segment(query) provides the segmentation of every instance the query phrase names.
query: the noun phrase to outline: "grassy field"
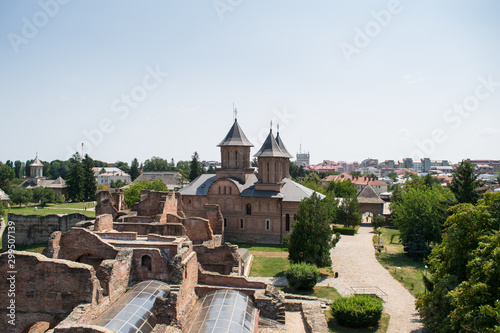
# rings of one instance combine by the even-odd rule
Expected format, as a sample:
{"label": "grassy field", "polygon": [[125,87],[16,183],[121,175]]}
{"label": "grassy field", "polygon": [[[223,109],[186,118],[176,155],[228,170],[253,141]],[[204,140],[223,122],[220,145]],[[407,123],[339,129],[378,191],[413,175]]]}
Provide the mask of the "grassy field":
{"label": "grassy field", "polygon": [[258,256],[254,256],[249,276],[254,277],[273,277],[284,276],[284,272],[288,269],[289,265],[289,261],[287,257],[272,257]]}
{"label": "grassy field", "polygon": [[241,248],[245,248],[251,252],[288,252],[288,249],[282,244],[264,244],[244,243],[235,242],[231,244],[237,245]]}
{"label": "grassy field", "polygon": [[287,286],[288,287],[280,287],[281,290],[286,293],[289,293],[302,295],[311,296],[333,300],[337,299],[340,295],[336,289],[332,287],[328,287],[318,286],[314,287],[314,289],[309,291],[297,290],[293,290]]}
{"label": "grassy field", "polygon": [[[393,243],[391,243],[391,235],[398,234],[398,230],[394,228],[381,228],[384,247],[380,253],[376,255],[377,258],[383,267],[385,267],[395,279],[399,281],[415,296],[419,293],[424,293],[425,289],[422,279],[425,268],[424,263],[415,261],[403,253],[403,245],[399,243],[399,237],[395,236],[393,239]],[[374,236],[374,242],[378,243],[378,236]]]}
{"label": "grassy field", "polygon": [[28,215],[38,215],[43,216],[51,214],[67,214],[75,212],[80,213],[93,218],[95,217],[95,211],[83,210],[84,205],[86,204],[88,209],[94,207],[93,202],[88,203],[73,203],[53,204],[49,204],[44,208],[37,206],[37,210],[35,210],[35,205],[19,207],[20,206],[13,206],[5,210],[9,213]]}

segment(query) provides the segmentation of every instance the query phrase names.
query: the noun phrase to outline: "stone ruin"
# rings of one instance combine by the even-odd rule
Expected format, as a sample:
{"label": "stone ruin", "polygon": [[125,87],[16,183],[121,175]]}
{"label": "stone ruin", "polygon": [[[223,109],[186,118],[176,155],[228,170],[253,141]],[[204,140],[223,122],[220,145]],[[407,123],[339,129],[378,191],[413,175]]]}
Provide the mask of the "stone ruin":
{"label": "stone ruin", "polygon": [[[99,191],[96,220],[81,221],[69,229],[62,228],[49,234],[48,245],[43,254],[14,251],[0,254],[0,278],[6,281],[9,276],[9,255],[15,256],[16,321],[15,332],[112,332],[96,324],[103,313],[110,310],[126,293],[128,289],[143,281],[158,281],[166,285],[163,296],[157,298],[154,304],[155,326],[153,332],[174,332],[184,327],[191,311],[198,298],[212,291],[227,288],[234,289],[251,296],[260,316],[265,317],[276,323],[275,331],[284,331],[278,324],[285,322],[285,309],[290,306],[283,293],[272,286],[260,282],[248,280],[244,274],[251,258],[244,260],[238,247],[224,242],[224,232],[223,217],[217,205],[205,205],[205,217],[186,217],[182,211],[180,194],[145,190],[141,192],[141,199],[131,214],[122,211],[123,193],[112,194],[108,191]],[[9,328],[9,299],[3,296],[0,300],[0,326]],[[8,293],[10,286],[1,284],[0,291],[4,296]],[[311,329],[316,332],[322,332],[325,328],[314,323]]]}

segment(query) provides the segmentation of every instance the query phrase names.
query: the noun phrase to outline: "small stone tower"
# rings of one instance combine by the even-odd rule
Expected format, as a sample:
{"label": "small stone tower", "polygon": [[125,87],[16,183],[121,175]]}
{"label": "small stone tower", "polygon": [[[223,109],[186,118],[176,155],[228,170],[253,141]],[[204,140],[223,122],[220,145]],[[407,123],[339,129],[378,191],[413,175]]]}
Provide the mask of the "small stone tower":
{"label": "small stone tower", "polygon": [[37,154],[36,158],[33,163],[30,164],[30,177],[35,178],[43,178],[43,165],[39,159]]}
{"label": "small stone tower", "polygon": [[248,176],[254,173],[254,169],[250,167],[250,150],[253,145],[246,137],[239,125],[236,118],[235,119],[233,125],[226,136],[217,146],[221,148],[221,167],[216,170],[217,179],[222,178],[228,178],[232,177],[238,179],[240,182],[245,183]]}
{"label": "small stone tower", "polygon": [[258,181],[255,185],[255,190],[272,191],[280,191],[283,179],[289,177],[289,161],[290,155],[286,149],[279,135],[275,138],[272,132],[272,127],[268,136],[259,151],[253,156],[258,158]]}

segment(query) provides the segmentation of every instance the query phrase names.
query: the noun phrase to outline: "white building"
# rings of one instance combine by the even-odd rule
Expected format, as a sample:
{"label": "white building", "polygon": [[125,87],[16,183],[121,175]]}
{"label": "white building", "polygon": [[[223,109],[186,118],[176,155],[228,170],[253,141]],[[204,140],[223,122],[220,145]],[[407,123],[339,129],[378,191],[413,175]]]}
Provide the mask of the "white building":
{"label": "white building", "polygon": [[119,171],[101,173],[97,175],[97,184],[99,185],[103,185],[107,186],[111,185],[112,180],[114,182],[120,180],[125,183],[130,183],[131,179],[130,175],[126,173],[119,169],[117,170]]}

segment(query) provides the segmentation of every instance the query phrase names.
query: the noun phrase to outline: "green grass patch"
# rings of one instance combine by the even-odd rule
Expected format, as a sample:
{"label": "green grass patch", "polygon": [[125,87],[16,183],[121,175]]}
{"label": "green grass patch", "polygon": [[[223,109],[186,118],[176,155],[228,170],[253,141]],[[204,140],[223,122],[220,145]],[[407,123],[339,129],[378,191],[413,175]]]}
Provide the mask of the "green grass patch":
{"label": "green grass patch", "polygon": [[[376,256],[381,265],[387,269],[394,278],[402,283],[404,287],[408,290],[415,296],[419,293],[424,293],[425,287],[422,279],[425,269],[424,263],[415,261],[406,255],[403,250],[403,245],[399,243],[399,237],[393,237],[393,243],[390,242],[391,238],[391,235],[399,233],[397,229],[384,227],[385,228],[381,228],[384,247],[380,253],[376,252]],[[378,243],[378,237],[376,234],[373,239],[374,243]]]}
{"label": "green grass patch", "polygon": [[273,277],[284,276],[285,272],[289,267],[289,262],[288,258],[284,257],[272,257],[254,256],[249,276],[254,277]]}
{"label": "green grass patch", "polygon": [[300,290],[293,290],[289,287],[287,286],[285,287],[279,287],[283,292],[287,293],[303,295],[307,296],[311,296],[333,300],[337,299],[340,295],[336,289],[332,287],[320,286],[315,286],[313,290],[308,291]]}
{"label": "green grass patch", "polygon": [[92,201],[90,202],[74,202],[58,204],[52,204],[49,206],[56,208],[75,209],[84,209],[85,205],[88,209],[95,207],[94,202]]}
{"label": "green grass patch", "polygon": [[231,244],[237,245],[241,248],[244,248],[250,251],[259,252],[288,252],[288,249],[282,244],[268,244],[246,243],[234,242]]}
{"label": "green grass patch", "polygon": [[329,332],[336,333],[347,333],[351,332],[362,333],[386,333],[388,328],[390,317],[387,313],[383,312],[380,320],[377,326],[372,328],[358,329],[344,327],[338,324],[332,316],[330,308],[324,312],[327,322],[328,322]]}
{"label": "green grass patch", "polygon": [[45,216],[51,214],[69,214],[74,212],[83,214],[89,217],[95,218],[95,211],[91,211],[87,210],[88,211],[78,210],[81,208],[77,208],[73,205],[77,205],[74,203],[70,203],[66,204],[54,205],[52,204],[48,205],[44,208],[37,206],[37,210],[35,210],[35,206],[15,207],[10,207],[10,209],[7,209],[8,213],[18,214],[25,215],[34,215]]}
{"label": "green grass patch", "polygon": [[42,253],[42,251],[46,248],[48,244],[46,243],[34,243],[36,244],[26,245],[22,245],[16,246],[16,250],[19,251],[24,251],[38,253]]}

